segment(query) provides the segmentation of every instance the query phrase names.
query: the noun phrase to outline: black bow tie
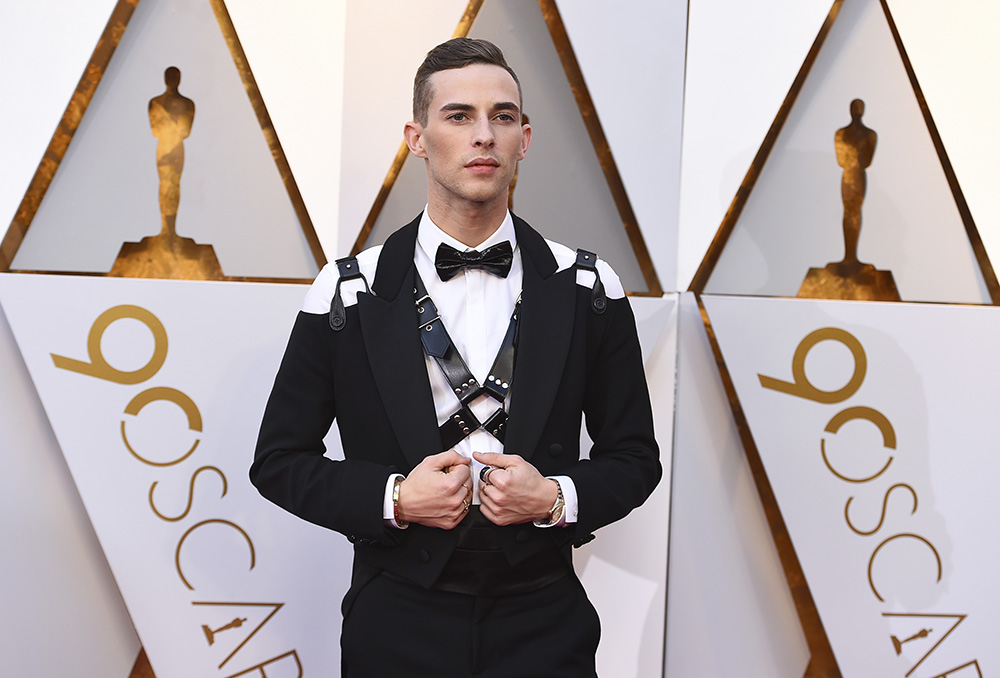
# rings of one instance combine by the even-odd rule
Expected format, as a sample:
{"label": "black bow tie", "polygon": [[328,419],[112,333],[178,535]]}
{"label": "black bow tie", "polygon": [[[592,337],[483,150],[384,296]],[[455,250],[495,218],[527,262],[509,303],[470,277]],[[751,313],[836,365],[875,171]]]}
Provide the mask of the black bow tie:
{"label": "black bow tie", "polygon": [[439,276],[442,281],[448,281],[464,268],[479,268],[503,278],[507,277],[511,267],[513,250],[509,241],[504,241],[481,252],[474,250],[462,252],[444,243],[440,244],[436,254],[435,267]]}

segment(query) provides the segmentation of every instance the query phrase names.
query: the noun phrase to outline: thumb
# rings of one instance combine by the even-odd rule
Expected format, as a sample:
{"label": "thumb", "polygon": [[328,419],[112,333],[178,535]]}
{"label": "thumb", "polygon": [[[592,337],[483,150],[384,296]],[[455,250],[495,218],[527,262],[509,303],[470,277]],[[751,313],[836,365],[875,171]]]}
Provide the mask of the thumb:
{"label": "thumb", "polygon": [[438,469],[443,469],[451,466],[460,465],[466,465],[471,463],[470,459],[462,455],[453,449],[434,455],[434,467]]}
{"label": "thumb", "polygon": [[476,460],[484,464],[500,468],[505,468],[513,463],[511,457],[502,453],[480,452],[474,452],[473,455]]}

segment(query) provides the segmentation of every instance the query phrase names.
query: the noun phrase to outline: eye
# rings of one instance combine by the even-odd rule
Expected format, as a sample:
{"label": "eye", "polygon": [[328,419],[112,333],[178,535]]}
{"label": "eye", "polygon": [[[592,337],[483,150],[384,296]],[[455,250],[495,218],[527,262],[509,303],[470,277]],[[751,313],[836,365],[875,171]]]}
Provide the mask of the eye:
{"label": "eye", "polygon": [[463,112],[457,112],[447,117],[447,119],[458,122],[466,121],[468,118],[467,114]]}
{"label": "eye", "polygon": [[506,112],[498,114],[497,119],[502,122],[515,122],[516,118],[513,114]]}

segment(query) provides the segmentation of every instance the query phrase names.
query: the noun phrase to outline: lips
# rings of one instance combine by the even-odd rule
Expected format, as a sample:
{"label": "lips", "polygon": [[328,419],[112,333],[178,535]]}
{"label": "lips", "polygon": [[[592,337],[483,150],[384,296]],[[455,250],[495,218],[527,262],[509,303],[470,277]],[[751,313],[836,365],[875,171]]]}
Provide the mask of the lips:
{"label": "lips", "polygon": [[493,158],[476,158],[466,164],[466,167],[471,168],[480,167],[484,168],[493,167],[499,167],[499,162]]}

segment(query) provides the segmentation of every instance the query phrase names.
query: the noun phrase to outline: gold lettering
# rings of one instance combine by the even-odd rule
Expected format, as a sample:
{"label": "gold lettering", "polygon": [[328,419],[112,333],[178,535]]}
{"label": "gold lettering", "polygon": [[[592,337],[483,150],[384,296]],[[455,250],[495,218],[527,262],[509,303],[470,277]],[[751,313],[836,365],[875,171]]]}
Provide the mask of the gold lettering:
{"label": "gold lettering", "polygon": [[850,529],[860,536],[870,536],[877,532],[882,526],[885,520],[889,497],[892,492],[898,488],[904,488],[910,491],[913,498],[913,508],[910,515],[913,515],[917,509],[918,500],[916,492],[913,488],[904,483],[897,483],[889,488],[885,494],[880,519],[877,525],[870,531],[864,531],[855,527],[850,518],[849,513],[849,508],[854,498],[853,496],[847,500],[844,511],[845,519]]}
{"label": "gold lettering", "polygon": [[[884,447],[895,450],[896,440],[894,429],[888,419],[878,411],[870,407],[858,406],[848,408],[836,414],[830,421],[824,430],[830,433],[836,434],[844,423],[858,419],[863,419],[871,422],[881,431]],[[870,481],[876,478],[886,471],[893,461],[894,457],[890,455],[884,466],[872,476],[861,478],[852,478],[844,475],[835,470],[830,462],[825,449],[825,439],[821,439],[821,452],[823,460],[828,469],[836,476],[848,482],[859,483]]]}
{"label": "gold lettering", "polygon": [[[156,374],[165,361],[168,347],[167,333],[161,321],[150,311],[134,305],[119,305],[105,311],[94,322],[88,335],[87,348],[90,363],[53,354],[50,354],[56,367],[121,384],[137,384],[147,380]],[[152,333],[154,340],[154,348],[153,353],[146,365],[136,371],[122,371],[110,365],[102,353],[101,342],[105,331],[114,321],[130,318],[143,323]]]}
{"label": "gold lettering", "polygon": [[[152,402],[162,400],[172,402],[182,409],[187,417],[189,429],[198,432],[202,432],[202,419],[199,409],[192,399],[179,390],[167,387],[156,387],[145,390],[133,398],[125,408],[125,413],[136,417],[144,407]],[[147,459],[136,452],[131,445],[127,437],[124,420],[121,420],[121,433],[125,446],[134,457],[146,464],[159,467],[170,466],[181,462],[188,458],[198,446],[201,439],[197,439],[186,453],[174,460],[165,462],[155,462]]]}
{"label": "gold lettering", "polygon": [[176,522],[185,518],[192,508],[194,487],[197,476],[204,471],[214,471],[222,479],[222,491],[220,498],[225,496],[228,490],[226,477],[221,470],[213,466],[204,466],[197,469],[191,477],[190,481],[188,498],[186,507],[182,514],[176,517],[169,517],[159,512],[154,503],[153,498],[153,493],[159,481],[154,482],[150,487],[149,494],[149,503],[151,508],[155,515],[165,521],[172,522]]}
{"label": "gold lettering", "polygon": [[[860,342],[850,332],[837,328],[830,327],[817,330],[806,336],[798,345],[793,356],[792,367],[793,382],[788,382],[758,374],[759,379],[762,387],[825,404],[837,403],[847,399],[857,391],[865,377],[867,365],[865,352]],[[816,344],[827,340],[840,342],[850,350],[854,360],[854,372],[845,386],[837,390],[827,391],[820,389],[811,384],[805,370],[805,364],[808,353]]]}
{"label": "gold lettering", "polygon": [[208,524],[219,524],[226,525],[234,529],[244,538],[248,545],[250,550],[250,565],[248,569],[251,570],[255,567],[255,550],[251,539],[247,533],[239,526],[227,520],[221,519],[208,519],[195,524],[184,533],[178,542],[175,552],[175,566],[181,580],[189,590],[196,590],[189,582],[182,571],[180,560],[182,548],[187,538],[196,530]]}
{"label": "gold lettering", "polygon": [[895,540],[906,538],[914,539],[926,545],[934,555],[937,563],[938,572],[936,581],[940,582],[942,577],[943,571],[941,559],[935,547],[926,539],[922,536],[910,533],[901,533],[888,538],[879,544],[873,552],[868,565],[868,576],[870,587],[880,602],[886,602],[879,592],[874,582],[873,573],[874,562],[877,556],[884,546]]}

